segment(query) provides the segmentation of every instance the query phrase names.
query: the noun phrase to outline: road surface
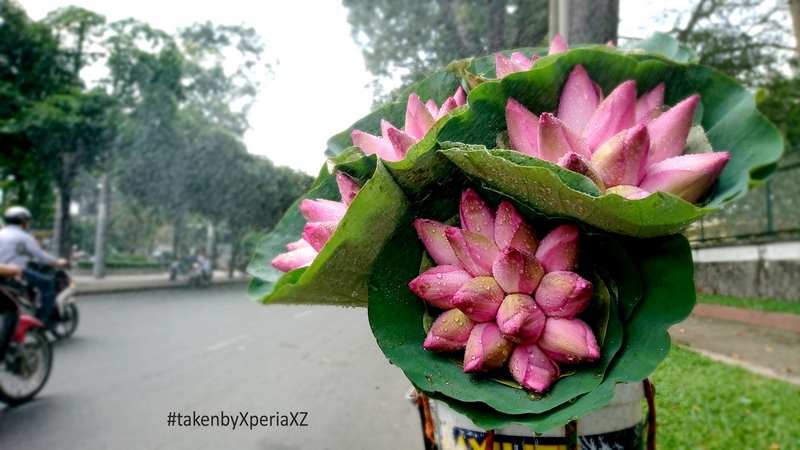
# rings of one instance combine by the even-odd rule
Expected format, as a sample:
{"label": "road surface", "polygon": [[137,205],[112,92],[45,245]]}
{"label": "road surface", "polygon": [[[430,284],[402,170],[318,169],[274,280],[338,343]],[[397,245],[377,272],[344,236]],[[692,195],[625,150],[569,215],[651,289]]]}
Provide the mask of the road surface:
{"label": "road surface", "polygon": [[[0,405],[0,449],[97,449],[120,448],[177,449],[222,448],[285,450],[293,449],[411,449],[423,447],[418,414],[404,396],[410,385],[399,369],[387,363],[370,332],[365,310],[281,305],[262,306],[245,298],[243,284],[202,290],[167,290],[93,296],[78,300],[82,319],[75,337],[55,344],[54,368],[49,382],[34,402],[13,409]],[[255,415],[259,424],[250,429]],[[171,412],[174,425],[167,426]],[[247,425],[240,423],[246,413]]]}

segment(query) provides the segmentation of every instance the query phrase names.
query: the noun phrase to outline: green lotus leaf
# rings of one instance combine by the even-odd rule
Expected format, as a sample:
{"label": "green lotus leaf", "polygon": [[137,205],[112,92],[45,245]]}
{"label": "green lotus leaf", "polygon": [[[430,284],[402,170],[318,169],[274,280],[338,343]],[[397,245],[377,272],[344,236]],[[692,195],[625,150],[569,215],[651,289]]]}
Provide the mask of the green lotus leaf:
{"label": "green lotus leaf", "polygon": [[[754,95],[730,78],[711,68],[694,64],[681,64],[654,53],[637,53],[627,54],[606,46],[594,46],[540,58],[530,71],[510,74],[501,80],[484,82],[470,92],[468,98],[469,109],[448,121],[439,134],[439,142],[457,142],[494,148],[499,133],[506,131],[505,108],[508,99],[513,98],[536,114],[556,111],[561,90],[574,65],[581,64],[606,95],[625,80],[635,80],[640,95],[663,81],[666,85],[665,104],[673,105],[695,92],[701,95],[701,103],[695,119],[704,129],[715,151],[729,151],[731,158],[716,185],[716,190],[704,205],[693,205],[669,194],[659,194],[640,200],[627,200],[614,195],[605,196],[599,201],[589,194],[579,192],[569,193],[574,187],[563,182],[562,177],[537,175],[536,184],[545,192],[558,192],[564,199],[585,204],[584,208],[574,209],[571,203],[541,195],[530,196],[531,206],[549,215],[574,218],[604,230],[637,237],[650,237],[673,233],[728,202],[745,194],[748,189],[763,182],[774,171],[783,149],[783,141],[777,129],[755,109]],[[454,150],[446,155],[474,178],[482,180],[500,192],[520,191],[533,169],[526,169],[516,174],[483,180],[484,176],[498,173],[501,167],[514,168],[507,156],[504,161],[493,160],[491,169],[483,166],[486,157],[473,155],[458,157]]]}
{"label": "green lotus leaf", "polygon": [[[596,389],[571,401],[540,414],[504,414],[482,403],[462,401],[434,392],[426,391],[431,397],[444,401],[456,411],[468,417],[479,427],[486,429],[497,429],[514,423],[522,425],[537,433],[545,432],[560,427],[609,403],[614,397],[614,386],[618,383],[637,383],[649,376],[668,354],[671,342],[667,329],[672,325],[683,321],[691,312],[695,304],[695,297],[691,251],[688,243],[683,236],[676,235],[661,238],[642,240],[620,239],[619,243],[639,270],[639,277],[642,284],[642,299],[636,307],[628,322],[623,326],[624,332],[623,346],[615,356],[602,381]],[[418,388],[425,391],[425,385],[416,384]]]}

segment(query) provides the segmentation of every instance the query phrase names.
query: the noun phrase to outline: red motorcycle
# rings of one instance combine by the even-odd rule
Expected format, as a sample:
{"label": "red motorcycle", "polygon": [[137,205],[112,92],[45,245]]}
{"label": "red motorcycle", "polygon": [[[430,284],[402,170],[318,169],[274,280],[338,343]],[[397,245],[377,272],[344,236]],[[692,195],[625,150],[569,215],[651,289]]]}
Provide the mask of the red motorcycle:
{"label": "red motorcycle", "polygon": [[45,335],[43,323],[24,311],[20,299],[23,293],[18,286],[14,286],[13,280],[6,280],[0,287],[0,400],[10,405],[16,405],[31,400],[44,386],[52,369],[52,345]]}

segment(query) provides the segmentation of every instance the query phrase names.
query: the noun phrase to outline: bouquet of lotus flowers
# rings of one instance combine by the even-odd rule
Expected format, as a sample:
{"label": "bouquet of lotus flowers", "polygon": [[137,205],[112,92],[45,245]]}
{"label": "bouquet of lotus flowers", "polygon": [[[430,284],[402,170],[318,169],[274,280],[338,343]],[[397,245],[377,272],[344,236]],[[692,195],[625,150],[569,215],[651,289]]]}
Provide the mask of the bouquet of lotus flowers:
{"label": "bouquet of lotus flowers", "polygon": [[774,170],[784,147],[780,134],[755,108],[754,95],[723,74],[696,63],[692,52],[663,34],[621,48],[602,45],[570,49],[559,38],[548,48],[520,49],[454,63],[404,92],[397,101],[374,111],[328,141],[328,161],[308,194],[289,210],[274,231],[263,239],[248,269],[253,278],[248,292],[265,303],[293,303],[367,307],[373,335],[389,361],[401,368],[418,391],[443,402],[487,431],[515,423],[541,434],[609,404],[616,384],[642,382],[666,356],[670,347],[668,327],[686,318],[695,304],[692,257],[687,241],[676,232],[763,182]]}

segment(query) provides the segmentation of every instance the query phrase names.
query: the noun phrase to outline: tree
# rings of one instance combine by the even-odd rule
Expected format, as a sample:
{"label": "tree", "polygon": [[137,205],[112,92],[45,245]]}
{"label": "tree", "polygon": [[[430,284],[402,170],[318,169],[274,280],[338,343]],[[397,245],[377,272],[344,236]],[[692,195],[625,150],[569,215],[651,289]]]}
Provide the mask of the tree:
{"label": "tree", "polygon": [[399,78],[403,86],[416,82],[442,68],[452,60],[487,54],[503,49],[543,45],[546,41],[548,30],[548,0],[492,0],[487,2],[468,0],[422,2],[410,0],[344,0],[343,5],[349,9],[348,18],[353,38],[362,48],[367,69],[375,76],[376,103],[384,102],[395,96],[384,87]]}

